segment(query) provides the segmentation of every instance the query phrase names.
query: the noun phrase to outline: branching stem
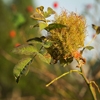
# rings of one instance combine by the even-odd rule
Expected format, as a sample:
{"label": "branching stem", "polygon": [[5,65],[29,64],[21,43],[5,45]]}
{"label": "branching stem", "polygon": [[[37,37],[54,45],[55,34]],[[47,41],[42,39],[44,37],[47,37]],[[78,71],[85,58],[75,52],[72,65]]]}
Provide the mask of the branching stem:
{"label": "branching stem", "polygon": [[47,87],[59,79],[65,76],[66,75],[67,75],[73,72],[78,72],[76,73],[83,74],[78,70],[71,70],[67,72],[66,72],[53,80],[45,86]]}
{"label": "branching stem", "polygon": [[[83,77],[85,81],[88,86],[93,97],[93,100],[97,100],[96,95],[96,94],[93,89],[92,84],[94,81],[89,81],[85,75],[85,74],[82,67],[80,67],[81,73],[82,73],[82,77]],[[96,83],[95,85],[97,86]]]}

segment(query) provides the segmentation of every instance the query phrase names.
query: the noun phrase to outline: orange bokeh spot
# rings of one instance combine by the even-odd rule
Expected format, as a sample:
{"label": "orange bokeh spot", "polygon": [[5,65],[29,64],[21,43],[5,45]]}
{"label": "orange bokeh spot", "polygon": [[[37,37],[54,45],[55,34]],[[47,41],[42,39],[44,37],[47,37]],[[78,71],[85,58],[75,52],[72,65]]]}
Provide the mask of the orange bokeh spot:
{"label": "orange bokeh spot", "polygon": [[13,38],[16,36],[16,31],[15,30],[11,30],[10,33],[10,37]]}
{"label": "orange bokeh spot", "polygon": [[32,6],[28,6],[26,10],[31,13],[32,11],[33,13],[33,7]]}
{"label": "orange bokeh spot", "polygon": [[16,47],[20,46],[20,43],[16,43],[15,46]]}

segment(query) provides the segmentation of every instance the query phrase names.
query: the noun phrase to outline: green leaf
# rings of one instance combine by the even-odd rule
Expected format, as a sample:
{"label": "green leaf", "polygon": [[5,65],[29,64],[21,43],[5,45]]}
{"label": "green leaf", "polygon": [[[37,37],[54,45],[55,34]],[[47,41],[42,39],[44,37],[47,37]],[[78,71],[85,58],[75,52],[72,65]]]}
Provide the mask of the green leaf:
{"label": "green leaf", "polygon": [[51,23],[53,24],[49,24],[45,29],[48,31],[59,28],[62,28],[67,27],[65,25],[56,23]]}
{"label": "green leaf", "polygon": [[20,54],[28,55],[32,55],[34,53],[39,51],[32,45],[25,44],[27,45],[22,45],[17,47],[13,49],[13,53]]}
{"label": "green leaf", "polygon": [[47,37],[44,36],[40,36],[42,37],[38,37],[32,38],[27,40],[28,43],[38,43],[42,44],[43,40]]}
{"label": "green leaf", "polygon": [[18,83],[19,79],[21,76],[22,75],[24,74],[25,75],[28,73],[29,69],[28,69],[31,62],[32,62],[32,58],[28,57],[28,58],[23,59],[19,62],[18,63],[14,68],[13,70],[13,74],[14,74],[16,82]]}
{"label": "green leaf", "polygon": [[45,48],[48,48],[52,46],[53,42],[54,41],[46,40],[45,41],[43,45]]}
{"label": "green leaf", "polygon": [[48,25],[44,22],[40,22],[39,25],[40,30],[42,30],[46,28],[47,26]]}
{"label": "green leaf", "polygon": [[89,50],[91,50],[95,48],[92,46],[85,46],[87,47],[83,47]]}
{"label": "green leaf", "polygon": [[37,53],[37,56],[44,62],[48,64],[50,64],[51,60],[51,56],[49,54],[43,55],[41,53]]}
{"label": "green leaf", "polygon": [[52,15],[53,14],[55,14],[55,12],[52,8],[48,7],[47,12],[44,12],[44,14],[45,18],[46,18]]}
{"label": "green leaf", "polygon": [[55,14],[56,12],[50,7],[49,6],[47,10],[49,14]]}

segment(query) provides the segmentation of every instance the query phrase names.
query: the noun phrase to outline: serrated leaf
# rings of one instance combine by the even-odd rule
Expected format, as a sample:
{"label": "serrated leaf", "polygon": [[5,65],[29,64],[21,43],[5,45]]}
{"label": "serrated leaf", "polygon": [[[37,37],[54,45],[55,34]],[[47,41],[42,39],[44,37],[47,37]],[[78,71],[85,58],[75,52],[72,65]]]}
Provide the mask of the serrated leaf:
{"label": "serrated leaf", "polygon": [[42,43],[43,41],[46,37],[44,36],[40,36],[42,37],[38,37],[32,38],[27,40],[28,43],[37,43],[44,44]]}
{"label": "serrated leaf", "polygon": [[40,22],[39,25],[39,29],[42,30],[47,27],[47,24],[44,22]]}
{"label": "serrated leaf", "polygon": [[91,50],[95,48],[92,46],[85,46],[87,47],[83,47],[89,50]]}
{"label": "serrated leaf", "polygon": [[24,45],[21,45],[15,48],[14,48],[12,52],[18,54],[31,55],[36,52],[38,52],[38,51],[33,45],[29,45],[28,44]]}
{"label": "serrated leaf", "polygon": [[44,12],[45,19],[46,18],[52,15],[53,14],[55,14],[55,11],[51,8],[49,6],[46,12]]}
{"label": "serrated leaf", "polygon": [[48,48],[52,46],[53,42],[54,41],[46,40],[43,45],[45,48]]}
{"label": "serrated leaf", "polygon": [[67,27],[65,25],[56,23],[51,23],[53,24],[49,24],[45,29],[48,31],[59,28],[62,28]]}
{"label": "serrated leaf", "polygon": [[51,60],[51,56],[49,54],[43,55],[41,53],[37,53],[37,55],[40,59],[41,60],[46,63],[49,64],[50,64]]}
{"label": "serrated leaf", "polygon": [[13,73],[15,77],[16,82],[18,83],[19,79],[21,76],[22,75],[24,74],[25,76],[28,72],[28,69],[29,65],[32,61],[32,58],[28,57],[28,58],[23,59],[19,62],[18,63],[14,68],[13,71]]}

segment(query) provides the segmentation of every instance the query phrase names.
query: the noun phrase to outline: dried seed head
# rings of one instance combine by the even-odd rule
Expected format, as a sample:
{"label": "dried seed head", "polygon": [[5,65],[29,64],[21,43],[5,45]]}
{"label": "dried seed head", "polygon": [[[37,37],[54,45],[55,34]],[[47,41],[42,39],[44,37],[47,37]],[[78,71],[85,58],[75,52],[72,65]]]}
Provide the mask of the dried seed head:
{"label": "dried seed head", "polygon": [[65,12],[67,11],[62,11],[62,13],[55,19],[55,23],[57,23],[62,24],[67,26],[63,28],[58,28],[50,31],[51,34],[50,35],[52,41],[54,41],[54,45],[53,43],[52,47],[49,48],[49,52],[54,59],[62,61],[67,61],[68,59],[73,57],[73,52],[77,51],[80,48],[84,46],[84,42],[86,29],[86,23],[85,19],[81,16],[76,14],[77,13],[70,12],[72,13]]}

